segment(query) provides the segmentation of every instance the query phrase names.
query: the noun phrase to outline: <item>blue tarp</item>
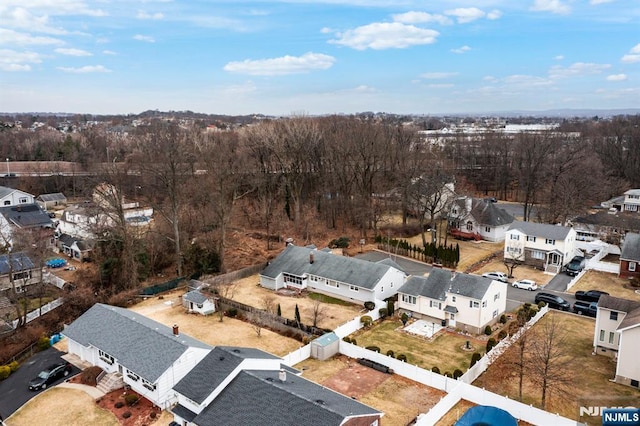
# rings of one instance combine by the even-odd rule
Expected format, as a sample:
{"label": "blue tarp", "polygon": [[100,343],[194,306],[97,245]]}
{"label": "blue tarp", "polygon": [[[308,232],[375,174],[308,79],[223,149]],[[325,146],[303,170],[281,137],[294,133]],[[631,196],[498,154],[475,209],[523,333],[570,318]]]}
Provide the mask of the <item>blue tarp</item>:
{"label": "blue tarp", "polygon": [[455,424],[455,426],[517,426],[517,420],[507,411],[491,406],[476,406],[469,409]]}
{"label": "blue tarp", "polygon": [[67,262],[66,261],[66,260],[58,258],[53,258],[55,259],[51,259],[46,262],[46,266],[52,268],[59,268],[65,266]]}

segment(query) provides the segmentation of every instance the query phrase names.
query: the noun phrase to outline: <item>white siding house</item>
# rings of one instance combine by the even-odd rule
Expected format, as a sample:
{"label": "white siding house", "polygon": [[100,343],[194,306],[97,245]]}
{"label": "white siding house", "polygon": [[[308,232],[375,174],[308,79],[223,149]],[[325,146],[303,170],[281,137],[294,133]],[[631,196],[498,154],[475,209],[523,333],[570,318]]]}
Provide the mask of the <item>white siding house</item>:
{"label": "white siding house", "polygon": [[361,303],[378,300],[383,300],[395,294],[404,283],[406,275],[403,271],[384,262],[375,263],[360,259],[331,254],[331,253],[310,248],[290,245],[260,273],[260,286],[274,290],[289,288],[300,290],[306,289],[356,303]]}
{"label": "white siding house", "polygon": [[0,185],[0,207],[9,206],[16,206],[26,204],[31,204],[35,203],[35,199],[33,195],[20,190],[6,187]]}
{"label": "white siding house", "polygon": [[497,322],[506,309],[507,287],[505,283],[475,275],[460,273],[443,269],[433,269],[428,277],[412,276],[398,292],[398,309],[411,312],[414,317],[428,319],[439,322],[444,321],[445,325],[475,333],[481,333],[485,326]]}
{"label": "white siding house", "polygon": [[459,231],[463,234],[469,234],[469,239],[473,236],[477,236],[484,240],[493,242],[504,241],[506,232],[514,219],[510,214],[503,209],[498,208],[494,203],[488,200],[468,197],[460,197],[454,201],[449,212],[448,217],[449,226],[451,231]]}
{"label": "white siding house", "polygon": [[624,193],[623,210],[631,212],[640,212],[640,189],[630,189]]}

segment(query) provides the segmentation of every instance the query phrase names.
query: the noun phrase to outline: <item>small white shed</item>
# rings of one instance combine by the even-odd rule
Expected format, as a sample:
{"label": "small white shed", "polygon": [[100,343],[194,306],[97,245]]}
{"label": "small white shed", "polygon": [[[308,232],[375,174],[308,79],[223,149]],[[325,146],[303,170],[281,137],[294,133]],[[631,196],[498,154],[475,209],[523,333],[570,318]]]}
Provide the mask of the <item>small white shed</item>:
{"label": "small white shed", "polygon": [[214,301],[205,296],[201,291],[197,290],[193,290],[188,292],[184,294],[182,298],[182,302],[183,306],[189,310],[189,312],[195,312],[204,315],[209,315],[215,313],[215,305]]}
{"label": "small white shed", "polygon": [[333,332],[322,335],[322,336],[316,339],[311,342],[311,357],[319,360],[323,361],[335,355],[339,352],[339,337]]}

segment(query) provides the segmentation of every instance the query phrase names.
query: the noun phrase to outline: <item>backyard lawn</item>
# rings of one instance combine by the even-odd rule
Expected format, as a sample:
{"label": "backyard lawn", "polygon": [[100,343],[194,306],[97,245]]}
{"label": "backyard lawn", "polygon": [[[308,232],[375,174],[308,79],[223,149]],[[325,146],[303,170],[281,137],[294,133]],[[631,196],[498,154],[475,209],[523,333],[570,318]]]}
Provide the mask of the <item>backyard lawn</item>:
{"label": "backyard lawn", "polygon": [[[571,348],[570,362],[562,374],[572,380],[564,390],[548,388],[547,405],[546,410],[574,419],[578,418],[579,406],[583,405],[606,406],[611,403],[611,398],[623,398],[634,406],[640,406],[640,393],[632,388],[608,381],[615,375],[615,362],[609,357],[592,355],[594,326],[593,319],[565,313],[550,311],[534,328],[541,327],[554,316],[567,334],[566,344]],[[485,388],[496,393],[518,399],[518,381],[513,373],[512,377],[505,378],[505,366],[501,364],[502,356],[472,384]],[[526,373],[524,382],[523,403],[536,405],[540,405],[541,389],[531,379],[531,373]],[[515,350],[513,345],[508,351]]]}
{"label": "backyard lawn", "polygon": [[[545,274],[542,270],[533,268],[525,265],[520,265],[513,270],[513,278],[509,278],[510,283],[517,280],[524,279],[530,279],[535,281],[539,286],[547,284],[555,276],[550,274]],[[472,273],[480,275],[481,274],[494,271],[503,272],[508,274],[508,270],[504,263],[501,256],[483,265]]]}
{"label": "backyard lawn", "polygon": [[587,291],[588,290],[595,289],[607,292],[613,296],[631,300],[640,301],[640,291],[636,292],[632,289],[623,287],[624,284],[629,284],[629,280],[627,279],[617,277],[617,275],[609,273],[591,270],[584,274],[582,278],[575,284],[571,287],[570,292],[575,292],[579,290]]}
{"label": "backyard lawn", "polygon": [[[475,339],[471,336],[465,336],[447,331],[438,333],[433,341],[425,338],[400,331],[402,327],[401,321],[396,318],[390,318],[367,329],[363,329],[349,336],[356,339],[357,345],[362,347],[371,346],[378,346],[383,354],[392,349],[396,356],[403,354],[407,356],[407,362],[429,370],[437,366],[442,374],[459,369],[464,372],[469,368],[473,351],[484,353],[486,341]],[[462,350],[468,339],[474,350]]]}

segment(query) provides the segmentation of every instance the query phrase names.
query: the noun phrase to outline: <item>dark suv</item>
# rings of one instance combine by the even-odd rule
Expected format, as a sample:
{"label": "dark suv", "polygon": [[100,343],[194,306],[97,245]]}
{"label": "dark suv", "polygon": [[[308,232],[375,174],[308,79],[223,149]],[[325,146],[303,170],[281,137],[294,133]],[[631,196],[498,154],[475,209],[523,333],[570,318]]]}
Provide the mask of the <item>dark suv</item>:
{"label": "dark suv", "polygon": [[566,300],[560,297],[550,293],[540,292],[535,297],[535,303],[544,302],[551,308],[566,311],[570,310],[571,306]]}
{"label": "dark suv", "polygon": [[592,317],[597,317],[597,302],[593,302],[581,301],[579,300],[574,303],[573,308],[573,312],[574,312],[580,315],[584,315]]}
{"label": "dark suv", "polygon": [[47,386],[53,383],[59,379],[59,378],[68,376],[71,371],[71,365],[66,362],[62,362],[51,365],[44,370],[40,372],[36,378],[32,379],[29,383],[29,390],[46,389]]}
{"label": "dark suv", "polygon": [[574,276],[581,272],[585,268],[586,261],[585,257],[581,256],[576,256],[565,266],[565,271],[567,275]]}
{"label": "dark suv", "polygon": [[609,293],[603,291],[597,290],[590,290],[586,291],[577,291],[575,294],[576,299],[581,301],[594,302],[598,302],[602,295],[608,295]]}

